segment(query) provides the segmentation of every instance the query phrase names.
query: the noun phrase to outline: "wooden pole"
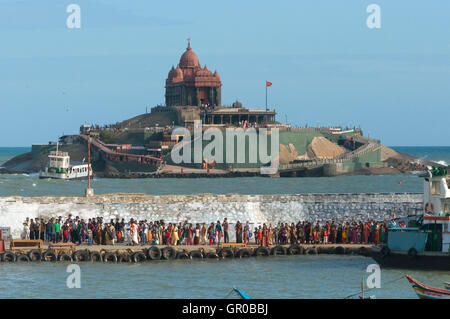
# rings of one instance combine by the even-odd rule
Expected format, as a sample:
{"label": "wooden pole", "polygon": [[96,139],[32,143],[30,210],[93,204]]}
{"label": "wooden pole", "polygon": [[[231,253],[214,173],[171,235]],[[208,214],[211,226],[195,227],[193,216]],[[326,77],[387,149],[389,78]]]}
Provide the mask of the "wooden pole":
{"label": "wooden pole", "polygon": [[93,189],[92,189],[90,184],[91,176],[91,171],[90,154],[90,150],[91,138],[89,135],[88,140],[88,186],[85,192],[86,197],[89,197],[94,195]]}
{"label": "wooden pole", "polygon": [[363,275],[361,284],[362,288],[362,298],[364,301],[364,292],[365,294],[364,287],[364,277]]}
{"label": "wooden pole", "polygon": [[88,144],[88,189],[90,189],[90,151],[91,137],[89,137]]}
{"label": "wooden pole", "polygon": [[265,109],[266,115],[265,113],[266,120],[266,124],[268,123],[267,108],[267,79],[265,82]]}

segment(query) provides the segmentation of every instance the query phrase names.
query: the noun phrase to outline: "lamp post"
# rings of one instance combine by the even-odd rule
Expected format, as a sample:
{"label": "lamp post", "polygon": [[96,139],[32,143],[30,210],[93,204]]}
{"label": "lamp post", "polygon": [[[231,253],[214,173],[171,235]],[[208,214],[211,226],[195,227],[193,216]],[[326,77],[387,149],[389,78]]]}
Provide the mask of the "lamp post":
{"label": "lamp post", "polygon": [[90,156],[90,146],[92,138],[89,134],[88,143],[88,186],[86,190],[85,191],[85,195],[86,197],[90,197],[94,195],[94,191],[90,186],[91,173]]}

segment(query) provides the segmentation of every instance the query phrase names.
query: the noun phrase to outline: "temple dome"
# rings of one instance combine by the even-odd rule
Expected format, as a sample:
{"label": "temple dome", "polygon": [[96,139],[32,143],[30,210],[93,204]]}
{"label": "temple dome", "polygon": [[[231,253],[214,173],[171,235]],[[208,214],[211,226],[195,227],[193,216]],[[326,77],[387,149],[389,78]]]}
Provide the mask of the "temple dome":
{"label": "temple dome", "polygon": [[180,63],[179,64],[181,68],[193,68],[200,67],[199,60],[197,56],[192,50],[189,42],[186,50],[183,54],[180,59]]}
{"label": "temple dome", "polygon": [[172,80],[174,82],[182,82],[183,80],[183,73],[179,65],[178,65],[176,69],[173,71],[173,75]]}
{"label": "temple dome", "polygon": [[207,77],[212,76],[212,75],[211,71],[208,70],[205,64],[204,68],[199,69],[196,73],[196,76]]}
{"label": "temple dome", "polygon": [[175,75],[175,70],[173,66],[172,67],[168,74],[168,79],[172,79]]}

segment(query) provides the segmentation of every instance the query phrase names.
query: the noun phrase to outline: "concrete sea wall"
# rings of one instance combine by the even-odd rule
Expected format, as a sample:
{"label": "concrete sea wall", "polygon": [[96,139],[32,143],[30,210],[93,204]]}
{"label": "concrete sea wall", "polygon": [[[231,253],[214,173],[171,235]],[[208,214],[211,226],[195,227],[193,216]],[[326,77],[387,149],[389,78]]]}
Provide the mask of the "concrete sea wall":
{"label": "concrete sea wall", "polygon": [[395,217],[402,217],[414,214],[420,214],[423,208],[423,194],[407,193],[360,193],[358,194],[304,194],[282,195],[242,195],[234,194],[218,195],[212,194],[190,195],[164,195],[160,196],[124,194],[97,195],[91,198],[79,197],[0,197],[0,227],[11,227],[12,238],[19,238],[23,228],[23,223],[26,218],[42,218],[46,219],[59,216],[66,217],[70,214],[85,219],[102,216],[108,221],[116,217],[121,218],[153,221],[163,219],[167,222],[175,222],[187,220],[193,223],[222,221],[226,216],[232,225],[238,221],[244,222],[249,221],[255,225],[259,225],[263,223],[294,222],[301,220],[319,221],[324,220],[347,221],[371,218],[377,220]]}

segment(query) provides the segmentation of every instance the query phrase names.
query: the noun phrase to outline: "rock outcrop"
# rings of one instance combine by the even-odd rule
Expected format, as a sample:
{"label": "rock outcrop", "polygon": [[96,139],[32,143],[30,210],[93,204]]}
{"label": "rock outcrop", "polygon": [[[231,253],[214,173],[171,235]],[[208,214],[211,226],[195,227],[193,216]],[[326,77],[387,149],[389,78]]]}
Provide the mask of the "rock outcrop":
{"label": "rock outcrop", "polygon": [[328,159],[335,158],[344,154],[348,151],[344,148],[330,141],[324,137],[314,137],[310,144],[308,145],[307,150],[307,155],[309,159]]}

